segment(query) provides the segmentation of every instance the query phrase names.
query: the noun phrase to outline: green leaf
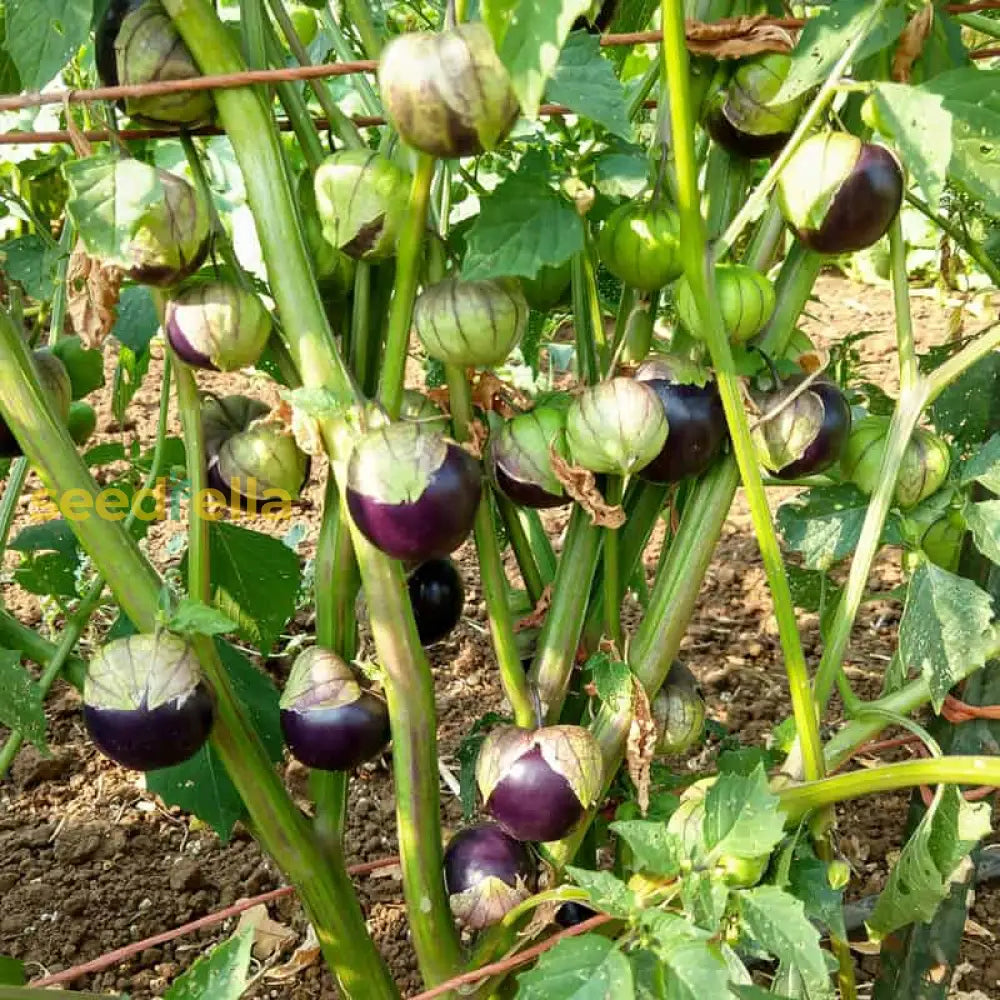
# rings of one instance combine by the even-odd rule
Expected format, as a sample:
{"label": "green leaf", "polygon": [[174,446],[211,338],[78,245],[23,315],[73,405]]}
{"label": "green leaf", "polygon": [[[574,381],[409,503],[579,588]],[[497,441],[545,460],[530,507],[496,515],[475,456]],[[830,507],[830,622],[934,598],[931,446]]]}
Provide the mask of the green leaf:
{"label": "green leaf", "polygon": [[217,609],[189,597],[183,597],[179,603],[167,626],[172,631],[184,634],[220,635],[238,630],[237,624]]}
{"label": "green leaf", "polygon": [[586,13],[592,0],[521,0],[515,5],[508,1],[497,3],[492,1],[484,3],[486,23],[495,27],[506,15],[506,27],[498,47],[501,58],[508,70],[524,116],[532,120],[536,117],[546,85],[558,62],[560,52],[576,17]]}
{"label": "green leaf", "polygon": [[717,858],[727,855],[739,858],[755,858],[769,853],[784,837],[784,819],[779,807],[779,800],[768,788],[767,777],[763,767],[759,765],[750,776],[723,773],[709,788],[706,795],[703,829],[705,846],[712,857]]}
{"label": "green leaf", "polygon": [[33,234],[10,240],[0,245],[3,254],[5,275],[18,282],[29,297],[40,302],[49,302],[54,294],[54,277],[60,254],[59,247]]}
{"label": "green leaf", "polygon": [[681,899],[686,913],[697,926],[713,934],[718,930],[725,914],[730,892],[729,887],[708,871],[687,873],[681,883]]}
{"label": "green leaf", "polygon": [[77,227],[87,253],[126,267],[131,263],[126,253],[127,245],[142,223],[148,208],[164,198],[163,187],[155,168],[136,159],[104,154],[67,162],[62,168],[71,192],[65,206]]}
{"label": "green leaf", "polygon": [[668,971],[666,1000],[706,1000],[710,998],[724,1000],[731,996],[729,989],[729,970],[717,947],[703,941],[690,941],[671,949],[665,958]]}
{"label": "green leaf", "polygon": [[939,433],[952,436],[961,450],[970,450],[976,447],[993,432],[994,400],[1000,397],[1000,354],[992,352],[977,362],[944,390],[932,404],[931,413],[935,428]]}
{"label": "green leaf", "polygon": [[21,730],[25,738],[47,754],[46,727],[43,699],[40,689],[20,663],[20,652],[0,649],[0,721],[10,729]]}
{"label": "green leaf", "polygon": [[952,114],[945,108],[942,96],[918,87],[901,84],[881,82],[874,85],[873,98],[879,117],[879,123],[888,129],[888,136],[897,143],[907,168],[913,171],[930,205],[937,205],[944,187],[949,163],[952,155]]}
{"label": "green leaf", "polygon": [[123,289],[118,305],[117,318],[111,332],[114,337],[137,354],[143,353],[159,328],[159,322],[154,301],[149,287],[142,285],[132,285]]}
{"label": "green leaf", "polygon": [[599,36],[583,31],[576,31],[569,35],[547,89],[547,97],[550,102],[564,104],[573,111],[601,125],[610,132],[626,139],[631,136],[631,124],[626,114],[626,102],[624,89],[615,74],[613,64],[602,55]]}
{"label": "green leaf", "polygon": [[76,581],[76,566],[59,553],[53,552],[41,552],[26,556],[22,564],[15,569],[14,577],[19,586],[32,593],[42,596],[51,596],[72,598],[77,596]]}
{"label": "green leaf", "polygon": [[809,845],[801,843],[797,847],[788,873],[789,883],[786,890],[802,902],[807,916],[818,921],[843,940],[847,938],[843,912],[843,889],[835,889],[830,885],[827,864],[816,857]]}
{"label": "green leaf", "polygon": [[[848,46],[862,30],[871,12],[871,0],[837,0],[817,15],[809,18],[793,51],[791,68],[779,92],[774,98],[775,103],[784,102],[803,94],[825,79]],[[906,22],[906,13],[902,4],[891,4],[881,15],[854,57],[854,61],[858,62],[891,44],[900,34]]]}
{"label": "green leaf", "polygon": [[802,902],[775,886],[764,885],[738,893],[739,907],[746,928],[759,946],[796,971],[801,977],[807,1000],[825,1000],[833,995],[824,953],[820,947],[820,935],[806,915]]}
{"label": "green leaf", "polygon": [[57,355],[65,366],[70,378],[73,400],[78,400],[101,387],[105,384],[104,374],[103,353],[99,350],[85,348],[79,337],[70,336],[62,339],[53,347],[53,353]]}
{"label": "green leaf", "polygon": [[973,583],[925,561],[918,568],[912,577],[899,629],[899,650],[903,661],[911,672],[919,671],[928,681],[935,710],[939,710],[946,696],[955,683],[970,672],[970,664],[982,665],[992,644],[992,605],[989,595]]}
{"label": "green leaf", "polygon": [[[209,550],[212,569],[213,604],[238,626],[239,634],[266,654],[294,612],[301,579],[301,569],[298,556],[278,539],[225,522],[212,522],[209,527]],[[185,553],[181,570],[182,574],[186,571],[187,557]]]}
{"label": "green leaf", "polygon": [[248,925],[234,933],[232,937],[213,948],[209,954],[202,956],[180,977],[174,982],[164,995],[165,1000],[239,1000],[247,988],[252,945],[254,940],[253,928]]}
{"label": "green leaf", "polygon": [[599,155],[594,162],[594,184],[598,191],[610,198],[635,198],[647,187],[649,180],[649,162],[647,154],[641,147],[629,145]]}
{"label": "green leaf", "polygon": [[964,511],[966,524],[979,551],[992,562],[1000,564],[1000,499],[967,504]]}
{"label": "green leaf", "polygon": [[468,231],[463,276],[468,279],[481,279],[508,275],[534,277],[543,265],[557,266],[584,248],[583,222],[570,202],[550,188],[545,173],[526,173],[523,166],[520,172],[511,176],[482,201],[479,215]]}
{"label": "green leaf", "polygon": [[0,985],[11,986],[21,986],[27,982],[24,963],[20,960],[9,956],[0,955]]}
{"label": "green leaf", "polygon": [[628,844],[634,857],[634,870],[643,872],[656,876],[669,877],[679,873],[682,854],[680,842],[676,836],[668,832],[664,823],[645,820],[620,820],[610,824],[609,829]]}
{"label": "green leaf", "polygon": [[732,992],[741,1000],[793,1000],[786,995],[779,995],[772,991],[753,985],[735,985],[731,986]]}
{"label": "green leaf", "polygon": [[139,354],[123,344],[119,352],[119,356],[112,386],[112,408],[116,421],[120,424],[124,423],[127,409],[133,397],[140,387],[149,367],[151,353],[145,349]]}
{"label": "green leaf", "polygon": [[940,74],[921,86],[919,90],[942,98],[944,109],[953,117],[950,138],[951,155],[948,175],[970,194],[983,201],[987,211],[995,215],[1000,213],[1000,70],[982,71],[974,67],[964,67]]}
{"label": "green leaf", "polygon": [[26,527],[8,544],[8,548],[23,552],[49,551],[58,553],[68,560],[76,561],[78,549],[77,539],[69,522],[62,518],[59,518]]}
{"label": "green leaf", "polygon": [[124,445],[120,442],[108,442],[91,447],[84,453],[83,458],[86,464],[91,467],[104,465],[123,460],[127,457]]}
{"label": "green leaf", "polygon": [[[222,762],[209,743],[190,759],[175,767],[148,772],[146,776],[147,788],[166,802],[194,814],[213,828],[222,841],[228,841],[235,823],[245,815],[245,807]],[[272,681],[232,646],[217,639],[215,643],[238,700],[246,708],[248,717],[273,762],[281,761],[283,753],[283,742],[279,718],[279,694]]]}
{"label": "green leaf", "polygon": [[961,485],[967,485],[974,481],[978,481],[994,493],[1000,493],[1000,434],[994,434],[963,466],[961,474]]}
{"label": "green leaf", "polygon": [[590,656],[584,666],[584,672],[589,671],[599,698],[614,710],[631,698],[633,691],[632,673],[627,664],[602,652],[598,652]]}
{"label": "green leaf", "polygon": [[955,786],[945,786],[937,805],[926,812],[901,854],[867,924],[870,935],[876,940],[907,924],[928,921],[950,890],[951,877],[961,861],[982,837],[991,832],[990,803],[966,803]]}
{"label": "green leaf", "polygon": [[638,905],[634,894],[625,883],[607,871],[596,871],[567,865],[567,872],[574,882],[587,892],[595,908],[614,917],[626,919],[637,911]]}
{"label": "green leaf", "polygon": [[460,795],[463,811],[463,818],[466,823],[471,819],[475,812],[478,799],[478,790],[475,774],[476,764],[481,746],[489,730],[500,724],[512,722],[512,720],[495,712],[488,712],[474,722],[471,728],[463,738],[458,750]]}
{"label": "green leaf", "polygon": [[[868,506],[868,498],[852,484],[842,484],[830,487],[821,487],[803,492],[779,508],[777,520],[786,544],[793,550],[802,554],[806,568],[812,570],[826,570],[853,552],[857,545]],[[897,544],[901,541],[897,521],[887,521],[882,542]]]}
{"label": "green leaf", "polygon": [[6,47],[17,68],[23,87],[28,90],[37,90],[50,83],[87,39],[91,23],[92,0],[7,0],[5,7],[6,17]]}
{"label": "green leaf", "polygon": [[616,942],[595,934],[585,934],[576,937],[566,938],[542,955],[535,966],[517,977],[517,1000],[632,1000],[635,991],[628,959],[618,949]]}

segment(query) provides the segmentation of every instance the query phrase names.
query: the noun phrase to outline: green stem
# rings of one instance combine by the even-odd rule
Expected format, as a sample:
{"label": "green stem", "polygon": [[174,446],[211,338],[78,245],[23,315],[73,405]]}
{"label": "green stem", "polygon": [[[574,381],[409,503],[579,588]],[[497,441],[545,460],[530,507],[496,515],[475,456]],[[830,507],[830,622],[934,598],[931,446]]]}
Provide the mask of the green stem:
{"label": "green stem", "polygon": [[537,510],[526,508],[517,508],[517,515],[530,541],[531,549],[537,563],[543,588],[553,583],[557,569],[557,559],[550,540]]}
{"label": "green stem", "polygon": [[[330,10],[326,8],[319,13],[324,27],[329,33],[333,41],[333,48],[338,60],[346,62],[357,60],[357,53]],[[353,81],[366,112],[370,115],[378,117],[382,115],[382,106],[377,94],[366,75],[358,74]],[[365,52],[368,58],[376,59],[377,57]],[[362,6],[367,7],[366,0],[361,0]]]}
{"label": "green stem", "polygon": [[991,37],[1000,39],[1000,22],[982,14],[978,14],[969,12],[971,13],[960,14],[956,16],[956,20],[963,25],[973,30],[987,35]]}
{"label": "green stem", "polygon": [[499,490],[494,490],[493,496],[502,518],[529,599],[532,605],[537,605],[545,588],[544,582],[533,552],[529,538],[518,512],[516,505]]}
{"label": "green stem", "polygon": [[715,260],[721,259],[738,238],[747,224],[757,217],[763,209],[768,195],[774,186],[778,177],[815,124],[819,121],[838,90],[841,77],[881,16],[887,0],[874,0],[867,18],[856,35],[851,40],[802,117],[789,139],[749,198],[715,245]]}
{"label": "green stem", "polygon": [[742,400],[741,389],[717,297],[713,294],[711,276],[706,270],[705,233],[701,214],[694,143],[694,127],[690,107],[688,65],[682,0],[663,0],[664,53],[669,89],[675,159],[677,164],[681,244],[687,281],[695,299],[702,328],[711,355],[734,450],[772,595],[798,734],[802,742],[806,775],[813,780],[824,774],[819,722],[811,695],[809,675],[801,643],[793,602]]}
{"label": "green stem", "polygon": [[[512,707],[517,725],[527,728],[535,728],[535,711],[514,633],[513,622],[507,597],[508,586],[504,570],[491,508],[490,493],[487,487],[482,494],[476,515],[474,533],[481,579],[494,650],[497,660],[503,689]],[[445,365],[454,437],[460,442],[469,441],[473,412],[471,396],[464,368],[452,365]]]}
{"label": "green stem", "polygon": [[916,387],[919,377],[913,333],[912,319],[910,307],[908,279],[906,264],[906,249],[901,226],[901,217],[898,212],[889,230],[890,255],[894,298],[895,318],[901,394],[906,395]]}
{"label": "green stem", "polygon": [[[358,130],[351,119],[338,107],[329,88],[328,82],[323,79],[313,79],[310,84],[314,94],[334,132],[348,148],[361,149],[366,148]],[[268,0],[275,19],[285,38],[292,53],[299,64],[303,66],[311,66],[312,62],[296,31],[282,0]]]}
{"label": "green stem", "polygon": [[371,372],[373,368],[378,345],[372,345],[373,332],[379,329],[371,323],[371,265],[364,261],[357,261],[354,280],[348,359],[348,364],[363,392],[368,392],[373,380]]}
{"label": "green stem", "polygon": [[419,153],[413,177],[406,221],[398,239],[395,285],[390,309],[387,339],[384,353],[379,395],[380,401],[391,419],[398,419],[405,377],[405,369],[413,304],[419,279],[422,243],[426,227],[430,190],[436,163],[435,158]]}
{"label": "green stem", "polygon": [[[33,629],[23,625],[6,611],[0,609],[0,647],[7,649],[20,651],[25,657],[44,667],[50,663],[58,648],[56,644],[44,638]],[[86,661],[74,656],[69,656],[63,666],[63,674],[66,680],[79,691],[82,691],[87,669]]]}
{"label": "green stem", "polygon": [[17,506],[20,499],[29,470],[29,462],[22,456],[14,460],[11,464],[0,506],[0,556],[6,551],[8,541],[17,510]]}
{"label": "green stem", "polygon": [[796,822],[806,815],[816,810],[867,795],[883,793],[924,785],[950,784],[1000,786],[1000,759],[984,756],[945,756],[939,758],[915,760],[886,764],[875,768],[854,771],[776,790],[782,811],[786,813],[789,822]]}
{"label": "green stem", "polygon": [[553,585],[553,597],[540,634],[530,677],[537,688],[545,718],[550,723],[558,720],[565,699],[583,628],[590,590],[598,559],[601,531],[589,523],[588,515],[578,506],[574,506]]}
{"label": "green stem", "polygon": [[587,275],[589,260],[586,249],[573,256],[571,270],[573,318],[576,343],[576,365],[579,379],[585,384],[595,384],[599,377],[598,363],[595,344],[597,338],[590,306],[589,285]]}
{"label": "green stem", "polygon": [[[608,527],[603,531],[603,585],[605,625],[607,634],[620,655],[624,655],[625,646],[621,620],[620,557],[620,538],[619,529]],[[621,476],[612,475],[607,477],[605,492],[605,498],[608,505],[615,507],[620,505],[623,491],[623,480]]]}
{"label": "green stem", "polygon": [[[377,60],[381,54],[382,40],[373,20],[368,0],[344,0],[344,8],[347,19],[357,32],[366,55],[368,59]],[[333,5],[331,0],[331,9]]]}
{"label": "green stem", "polygon": [[[987,254],[981,244],[969,239],[966,233],[958,226],[934,211],[931,206],[910,190],[905,195],[907,201],[916,208],[939,228],[967,253],[990,279],[994,286],[1000,287],[1000,269]],[[1000,32],[1000,21],[996,23]]]}

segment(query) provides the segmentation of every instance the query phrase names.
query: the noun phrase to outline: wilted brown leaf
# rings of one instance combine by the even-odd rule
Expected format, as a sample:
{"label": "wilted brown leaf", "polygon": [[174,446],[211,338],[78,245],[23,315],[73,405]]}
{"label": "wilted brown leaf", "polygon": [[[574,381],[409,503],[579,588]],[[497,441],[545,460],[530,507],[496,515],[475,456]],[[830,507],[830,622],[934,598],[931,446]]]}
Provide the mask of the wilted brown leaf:
{"label": "wilted brown leaf", "polygon": [[88,255],[82,243],[78,241],[70,259],[67,272],[67,309],[73,329],[87,347],[99,347],[114,325],[117,315],[116,310],[124,272],[116,266],[104,264]]}
{"label": "wilted brown leaf", "polygon": [[277,954],[296,940],[297,935],[291,928],[271,919],[264,904],[258,904],[243,912],[239,918],[237,931],[248,925],[253,928],[254,942],[252,948],[253,955],[260,961],[265,961]]}
{"label": "wilted brown leaf", "polygon": [[316,963],[320,956],[321,950],[315,930],[310,924],[305,940],[300,944],[287,962],[264,973],[264,978],[269,981],[278,982],[286,982],[295,978],[305,969]]}
{"label": "wilted brown leaf", "polygon": [[632,719],[626,744],[626,759],[629,776],[637,790],[637,802],[644,817],[646,813],[649,803],[650,771],[655,752],[656,738],[656,727],[648,698],[641,683],[633,677]]}
{"label": "wilted brown leaf", "polygon": [[545,616],[551,603],[552,585],[548,584],[543,590],[532,612],[518,621],[514,626],[514,631],[518,632],[533,628],[539,628],[544,624]]}
{"label": "wilted brown leaf", "polygon": [[911,18],[902,33],[896,48],[890,75],[895,82],[906,83],[910,81],[913,64],[922,52],[924,44],[932,29],[934,16],[934,5],[930,2]]}
{"label": "wilted brown leaf", "polygon": [[784,27],[765,22],[767,15],[733,18],[710,23],[691,21],[686,22],[687,47],[693,53],[719,59],[732,59],[741,58],[763,52],[790,52],[795,44],[794,36]]}
{"label": "wilted brown leaf", "polygon": [[616,529],[622,526],[626,519],[624,511],[620,505],[614,506],[608,504],[596,486],[594,474],[588,470],[574,466],[564,460],[553,447],[549,452],[554,473],[568,494],[577,501],[589,516],[594,525]]}

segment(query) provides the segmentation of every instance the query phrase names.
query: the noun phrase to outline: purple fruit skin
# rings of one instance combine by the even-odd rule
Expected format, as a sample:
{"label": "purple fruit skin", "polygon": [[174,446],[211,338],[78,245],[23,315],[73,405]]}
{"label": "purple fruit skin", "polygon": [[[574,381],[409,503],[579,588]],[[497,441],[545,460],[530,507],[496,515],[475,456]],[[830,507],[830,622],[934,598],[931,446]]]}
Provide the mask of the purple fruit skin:
{"label": "purple fruit skin", "polygon": [[510,836],[493,824],[485,823],[461,830],[449,841],[444,854],[444,877],[448,895],[455,895],[475,887],[486,878],[495,876],[514,888],[519,878],[530,886],[534,884],[535,868],[531,854],[524,844]]}
{"label": "purple fruit skin", "polygon": [[509,834],[519,840],[545,842],[561,839],[577,824],[584,812],[584,807],[564,777],[556,773],[544,759],[539,749],[535,747],[516,762],[491,792],[486,808],[494,820]]}
{"label": "purple fruit skin", "polygon": [[349,510],[358,528],[372,544],[391,557],[407,561],[421,562],[450,554],[464,541],[472,527],[482,491],[482,480],[479,464],[467,451],[449,442],[444,462],[430,478],[422,495],[416,501],[398,504],[382,503],[349,486],[346,491]]}
{"label": "purple fruit skin", "polygon": [[702,386],[675,383],[662,379],[645,379],[646,384],[655,391],[664,409],[669,428],[667,440],[659,455],[639,472],[640,478],[657,483],[678,482],[688,477],[700,475],[713,463],[720,453],[727,436],[727,427],[721,399],[714,381]]}
{"label": "purple fruit skin", "polygon": [[407,582],[409,595],[421,644],[427,646],[440,641],[452,631],[459,621],[464,605],[464,586],[457,568],[452,560],[445,558],[430,560],[420,565],[409,577]]}
{"label": "purple fruit skin", "polygon": [[[775,472],[775,477],[783,479],[794,479],[817,473],[829,467],[839,460],[850,433],[852,420],[850,407],[844,395],[836,385],[824,379],[818,379],[809,386],[820,398],[824,407],[824,420],[818,434],[799,459]],[[786,387],[804,379],[797,376],[785,382]]]}
{"label": "purple fruit skin", "polygon": [[179,268],[153,265],[149,266],[133,266],[125,269],[126,275],[137,283],[151,285],[155,287],[168,288],[179,283],[196,272],[204,262],[207,257],[211,241],[209,236],[199,246],[192,257],[188,260],[183,262]]}
{"label": "purple fruit skin", "polygon": [[167,338],[174,352],[188,365],[202,369],[217,371],[219,370],[212,362],[209,357],[196,349],[190,342],[176,321],[175,315],[172,311],[166,327]]}
{"label": "purple fruit skin", "polygon": [[142,706],[132,710],[101,708],[85,704],[83,711],[86,728],[97,747],[108,757],[125,767],[141,771],[150,771],[180,764],[195,754],[207,740],[212,727],[214,715],[211,697],[206,687],[200,683],[180,707],[175,701],[165,703],[150,711]]}
{"label": "purple fruit skin", "polygon": [[388,712],[384,701],[369,692],[364,692],[353,704],[331,708],[319,708],[301,712],[290,709],[281,709],[280,721],[286,745],[296,759],[309,767],[329,771],[347,771],[374,757],[387,745],[390,735]]}
{"label": "purple fruit skin", "polygon": [[873,144],[863,144],[854,168],[835,196],[820,227],[814,230],[796,229],[796,236],[809,248],[824,254],[854,252],[871,246],[886,233],[901,207],[904,185],[902,170],[893,154],[883,147]]}
{"label": "purple fruit skin", "polygon": [[514,478],[508,474],[494,458],[493,463],[493,474],[499,489],[513,502],[521,506],[537,509],[546,509],[564,506],[572,502],[572,498],[567,495],[556,495],[550,493],[534,483]]}
{"label": "purple fruit skin", "polygon": [[[232,491],[230,483],[224,481],[218,467],[218,455],[208,455],[207,474],[208,488],[219,491],[222,495],[226,504],[232,509],[247,512],[250,507],[250,499],[240,493]],[[277,498],[271,497],[263,500],[258,497],[255,502],[255,511],[259,513],[263,505],[276,503]],[[302,486],[309,480],[311,469],[311,456],[307,456]]]}
{"label": "purple fruit skin", "polygon": [[721,107],[716,107],[706,116],[705,125],[710,137],[731,154],[749,159],[769,158],[783,148],[792,133],[786,132],[758,135],[740,130],[728,118]]}

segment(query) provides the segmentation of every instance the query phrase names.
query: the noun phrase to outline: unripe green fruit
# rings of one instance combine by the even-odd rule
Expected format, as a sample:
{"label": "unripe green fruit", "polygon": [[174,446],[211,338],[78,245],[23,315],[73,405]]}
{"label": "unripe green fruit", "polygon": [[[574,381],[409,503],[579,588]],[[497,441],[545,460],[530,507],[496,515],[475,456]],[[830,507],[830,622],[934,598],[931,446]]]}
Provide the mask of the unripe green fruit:
{"label": "unripe green fruit", "polygon": [[317,170],[314,179],[315,202],[324,237],[332,246],[357,259],[373,261],[387,259],[395,254],[398,234],[406,215],[411,177],[407,172],[376,152],[352,149],[340,151],[326,158]]}
{"label": "unripe green fruit", "polygon": [[962,549],[962,544],[966,531],[965,521],[960,511],[952,511],[936,520],[928,527],[921,540],[921,548],[932,563],[951,572],[957,571]]}
{"label": "unripe green fruit", "polygon": [[683,271],[678,241],[679,223],[676,213],[661,205],[639,202],[628,202],[614,210],[603,225],[598,243],[598,250],[602,261],[611,273],[627,284],[641,291],[652,292],[677,279]]}
{"label": "unripe green fruit", "polygon": [[315,39],[318,33],[318,24],[316,14],[308,7],[296,5],[291,7],[288,12],[295,32],[304,47],[308,47]]}
{"label": "unripe green fruit", "polygon": [[657,732],[656,754],[667,756],[683,753],[692,747],[701,735],[706,711],[705,703],[698,690],[697,681],[689,669],[679,661],[674,661],[663,685],[652,701],[651,708]]}
{"label": "unripe green fruit", "polygon": [[561,265],[555,266],[542,266],[533,278],[521,277],[520,282],[526,301],[531,309],[541,312],[547,312],[566,298],[571,278],[571,265],[568,261]]}
{"label": "unripe green fruit", "polygon": [[[749,266],[737,264],[722,264],[715,268],[715,295],[722,311],[725,327],[730,340],[736,343],[743,343],[755,336],[768,322],[775,308],[775,295],[773,287],[767,278]],[[692,291],[686,279],[682,278],[677,284],[675,292],[678,315],[685,328],[696,338],[705,339]]]}
{"label": "unripe green fruit", "polygon": [[383,49],[379,69],[379,86],[388,117],[405,142],[414,148],[440,158],[471,156],[496,147],[509,133],[520,111],[508,71],[498,56],[489,30],[482,23],[465,23],[443,32],[418,32],[397,36]]}
{"label": "unripe green fruit", "polygon": [[95,409],[83,400],[71,402],[67,422],[67,428],[75,444],[82,447],[90,438],[96,429],[97,418]]}
{"label": "unripe green fruit", "polygon": [[[894,497],[895,502],[903,509],[915,506],[938,490],[947,479],[950,466],[950,451],[943,440],[927,430],[917,428],[906,447],[900,466]],[[873,493],[881,478],[881,467],[889,426],[888,418],[868,416],[858,423],[849,438],[841,463],[843,475],[868,496]]]}
{"label": "unripe green fruit", "polygon": [[429,356],[444,363],[465,366],[488,367],[500,365],[519,342],[525,329],[528,307],[517,281],[509,278],[473,281],[448,278],[422,291],[414,304],[412,323]]}
{"label": "unripe green fruit", "polygon": [[346,298],[353,288],[356,265],[354,259],[327,241],[323,234],[323,226],[318,214],[312,175],[307,171],[300,176],[298,184],[299,209],[307,248],[317,279],[321,284],[321,292],[325,295],[337,299]]}
{"label": "unripe green fruit", "polygon": [[654,390],[644,383],[623,377],[617,377],[586,388],[572,401],[566,416],[566,440],[575,464],[596,473],[628,475],[638,471],[657,457],[667,440],[668,426],[663,406]]}

